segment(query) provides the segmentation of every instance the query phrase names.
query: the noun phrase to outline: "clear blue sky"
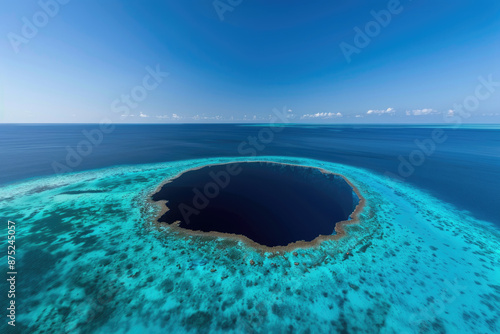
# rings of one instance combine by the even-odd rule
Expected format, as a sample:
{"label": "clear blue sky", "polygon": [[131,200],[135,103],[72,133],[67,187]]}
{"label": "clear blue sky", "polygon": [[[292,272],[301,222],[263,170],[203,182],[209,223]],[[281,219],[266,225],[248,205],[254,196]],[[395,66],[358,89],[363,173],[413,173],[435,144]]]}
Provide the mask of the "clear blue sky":
{"label": "clear blue sky", "polygon": [[[457,115],[455,104],[469,103],[471,116],[463,117],[465,122],[500,122],[500,86],[480,87],[480,99],[474,99],[480,76],[500,83],[500,2],[496,0],[474,1],[401,1],[398,6],[394,1],[308,1],[232,0],[233,7],[228,0],[165,0],[159,1],[121,0],[73,0],[55,7],[56,0],[3,1],[0,13],[0,122],[98,122],[107,117],[115,122],[213,122],[266,121],[274,108],[285,109],[290,121],[297,122],[416,122],[442,122],[446,114]],[[376,23],[372,11],[390,13],[390,23]],[[169,76],[146,77],[147,90],[142,82],[149,71],[158,68]],[[355,40],[357,28],[365,33],[369,28],[369,41]],[[346,58],[341,45],[358,49]]]}

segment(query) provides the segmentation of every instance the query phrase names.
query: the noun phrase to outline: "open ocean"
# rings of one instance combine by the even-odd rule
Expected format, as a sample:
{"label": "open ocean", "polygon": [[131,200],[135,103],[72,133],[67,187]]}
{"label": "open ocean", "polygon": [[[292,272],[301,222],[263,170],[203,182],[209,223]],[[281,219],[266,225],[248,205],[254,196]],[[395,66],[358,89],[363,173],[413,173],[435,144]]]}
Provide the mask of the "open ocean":
{"label": "open ocean", "polygon": [[[0,217],[9,236],[15,232],[15,259],[16,281],[0,283],[1,291],[15,291],[16,331],[24,333],[280,333],[498,333],[500,328],[499,304],[500,298],[500,223],[499,204],[500,130],[491,126],[469,126],[456,129],[427,126],[342,126],[290,125],[271,128],[265,125],[117,125],[113,128],[102,128],[94,124],[75,125],[0,125]],[[290,210],[291,216],[300,218],[296,226],[311,228],[318,219],[311,214],[301,217],[295,212],[314,202],[312,213],[319,212],[318,191],[294,188],[300,180],[298,165],[343,175],[364,199],[351,224],[335,225],[338,238],[329,238],[311,247],[264,250],[229,237],[193,235],[157,221],[161,207],[149,199],[160,185],[189,170],[244,161],[291,165],[291,179],[277,178],[261,182],[260,209],[283,200],[282,210]],[[249,185],[252,191],[260,178],[235,179],[231,184],[240,190]],[[291,232],[291,220],[284,217],[282,231]],[[295,202],[282,199],[280,190],[296,197]],[[302,231],[292,240],[312,239]],[[242,213],[238,206],[223,204],[233,212]],[[7,250],[0,257],[1,263],[8,264]],[[275,228],[274,221],[265,223],[264,230]],[[1,334],[9,326],[6,321],[0,323]],[[6,294],[2,293],[1,304],[7,306]],[[190,183],[184,190],[190,201]],[[237,221],[228,218],[226,226]],[[282,182],[271,190],[274,181]]]}
{"label": "open ocean", "polygon": [[[436,197],[468,212],[475,217],[500,225],[500,127],[488,125],[471,125],[458,128],[427,125],[423,126],[379,125],[286,125],[271,138],[265,138],[266,144],[258,142],[258,149],[252,149],[248,137],[256,137],[268,125],[200,124],[166,125],[136,125],[115,125],[110,133],[103,134],[102,141],[91,145],[89,154],[69,161],[74,163],[73,171],[97,169],[118,165],[139,164],[214,157],[245,157],[250,155],[301,157],[345,164],[370,170],[380,174],[396,175],[401,180],[431,193]],[[54,162],[69,167],[66,161],[68,148],[76,151],[80,142],[87,139],[83,132],[91,133],[100,126],[93,124],[63,125],[0,125],[0,185],[37,177],[55,174]],[[434,151],[430,145],[427,152],[413,154],[415,165],[403,168],[403,175],[398,172],[401,164],[400,155],[408,162],[413,151],[423,151],[414,141],[429,142],[435,128],[443,130],[443,143],[435,143]],[[81,146],[82,151],[88,147]]]}

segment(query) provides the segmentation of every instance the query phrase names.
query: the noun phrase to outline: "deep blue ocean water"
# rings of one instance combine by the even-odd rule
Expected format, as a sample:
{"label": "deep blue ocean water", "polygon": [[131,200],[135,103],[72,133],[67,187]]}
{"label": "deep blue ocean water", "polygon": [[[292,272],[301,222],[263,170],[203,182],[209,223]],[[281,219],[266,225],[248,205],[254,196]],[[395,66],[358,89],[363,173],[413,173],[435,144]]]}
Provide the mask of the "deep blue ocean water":
{"label": "deep blue ocean water", "polygon": [[[335,222],[347,221],[359,203],[359,197],[354,193],[353,189],[341,176],[325,173],[315,168],[300,168],[296,166],[259,163],[255,163],[226,164],[210,166],[186,172],[162,186],[152,197],[153,201],[166,200],[168,209],[159,220],[168,224],[179,222],[179,227],[196,231],[232,233],[245,236],[261,245],[272,247],[277,246],[285,246],[296,241],[311,241],[320,235],[335,235]],[[199,189],[195,194],[192,189]]]}
{"label": "deep blue ocean water", "polygon": [[[115,125],[111,132],[103,134],[102,139],[93,130],[100,129],[98,124],[80,124],[75,125],[0,125],[0,184],[14,183],[29,178],[54,174],[67,167],[74,171],[79,171],[126,164],[137,164],[210,157],[231,157],[257,155],[274,155],[310,158],[360,167],[382,174],[386,174],[428,191],[440,199],[468,211],[477,218],[493,222],[500,227],[500,178],[500,128],[496,126],[465,126],[458,128],[437,126],[343,125],[287,125],[269,137],[268,125],[241,125],[225,124],[203,125]],[[90,146],[80,145],[80,151],[84,153],[70,159],[71,166],[67,165],[68,150],[77,150],[80,143],[87,139],[83,132],[94,134],[95,143]],[[436,129],[442,129],[440,143],[429,144]],[[402,167],[400,156],[409,163],[413,161],[414,165]],[[424,149],[418,147],[416,141],[428,144]],[[257,138],[253,146],[249,137]]]}

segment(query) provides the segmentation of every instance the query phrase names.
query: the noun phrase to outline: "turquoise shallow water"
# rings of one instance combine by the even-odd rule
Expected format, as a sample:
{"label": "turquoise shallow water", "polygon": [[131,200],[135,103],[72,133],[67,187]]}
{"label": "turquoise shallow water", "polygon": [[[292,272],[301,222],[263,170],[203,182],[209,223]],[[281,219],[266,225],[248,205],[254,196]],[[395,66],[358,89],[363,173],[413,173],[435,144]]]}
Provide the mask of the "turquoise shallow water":
{"label": "turquoise shallow water", "polygon": [[[249,158],[214,158],[156,164],[118,167],[38,179],[0,188],[0,216],[16,222],[18,313],[16,330],[21,332],[116,333],[214,332],[329,333],[494,333],[500,331],[500,232],[492,224],[475,220],[468,214],[419,190],[358,168],[302,158],[259,157],[254,159],[319,167],[344,175],[358,188],[367,201],[358,224],[346,226],[348,236],[338,241],[325,241],[318,247],[274,254],[261,252],[239,242],[210,237],[188,237],[174,233],[167,227],[160,230],[152,223],[159,207],[147,201],[147,197],[159,184],[185,170],[206,164],[253,160]],[[0,261],[7,262],[4,253]]]}

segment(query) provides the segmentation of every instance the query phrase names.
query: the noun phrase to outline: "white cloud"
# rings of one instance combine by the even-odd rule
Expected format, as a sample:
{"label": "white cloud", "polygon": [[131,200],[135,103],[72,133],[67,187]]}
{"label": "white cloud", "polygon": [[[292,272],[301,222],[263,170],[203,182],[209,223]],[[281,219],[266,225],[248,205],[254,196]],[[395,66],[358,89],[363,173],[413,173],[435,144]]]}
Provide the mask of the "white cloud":
{"label": "white cloud", "polygon": [[174,113],[173,112],[172,117],[174,120],[178,120],[182,118],[178,115]]}
{"label": "white cloud", "polygon": [[406,115],[409,116],[416,116],[433,114],[437,113],[437,111],[433,109],[429,108],[424,108],[424,109],[406,110]]}
{"label": "white cloud", "polygon": [[341,117],[343,116],[340,112],[336,113],[331,112],[325,113],[327,112],[321,112],[323,113],[309,114],[304,114],[301,118],[301,119],[310,118],[328,118]]}
{"label": "white cloud", "polygon": [[384,114],[391,114],[395,113],[395,112],[394,108],[390,108],[389,106],[389,108],[382,110],[372,110],[372,109],[367,111],[367,114],[379,114],[377,115]]}
{"label": "white cloud", "polygon": [[[193,116],[187,117],[187,118],[195,120],[220,120],[224,119],[224,117],[220,115],[211,116],[207,116],[203,114],[201,115],[198,114]],[[231,118],[234,119],[234,118],[235,117]]]}
{"label": "white cloud", "polygon": [[145,118],[149,117],[149,116],[141,112],[140,111],[140,115],[138,116]]}

